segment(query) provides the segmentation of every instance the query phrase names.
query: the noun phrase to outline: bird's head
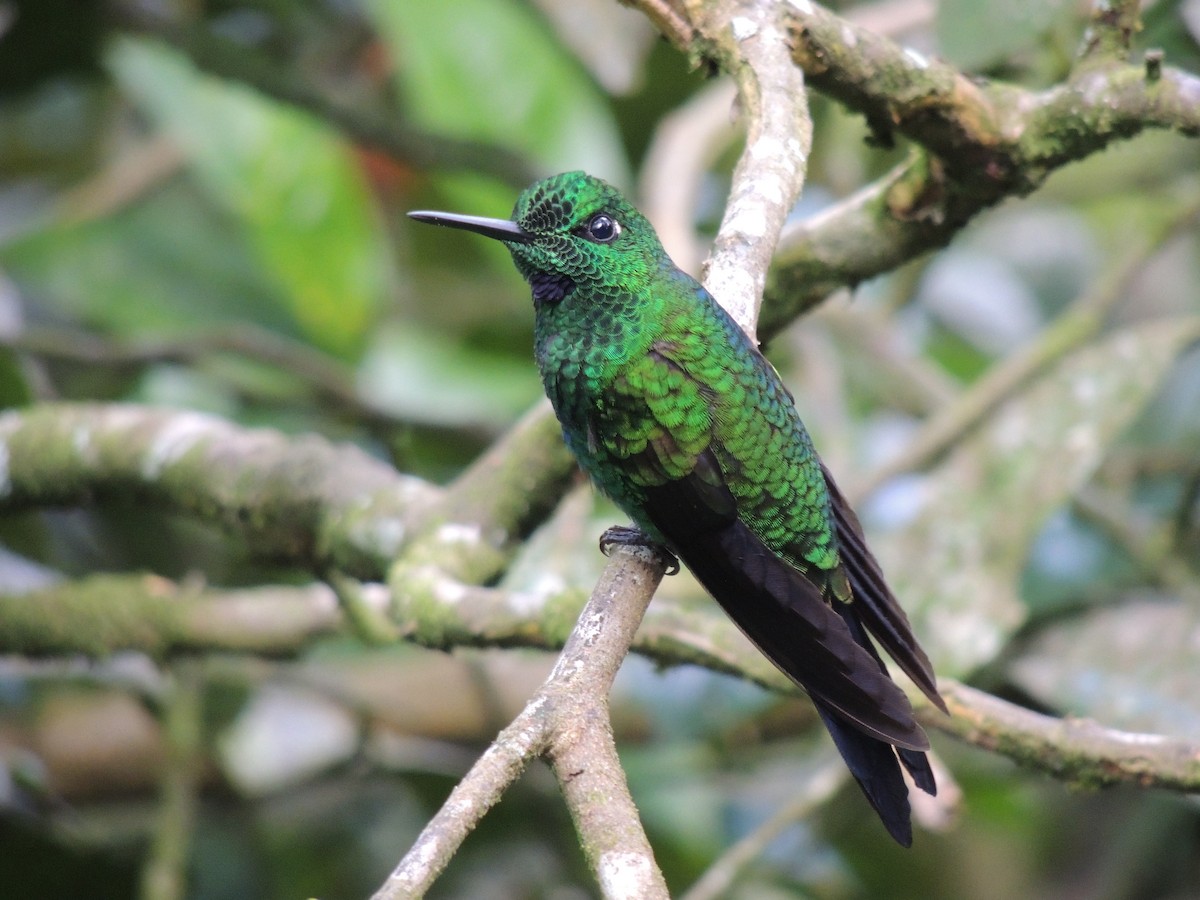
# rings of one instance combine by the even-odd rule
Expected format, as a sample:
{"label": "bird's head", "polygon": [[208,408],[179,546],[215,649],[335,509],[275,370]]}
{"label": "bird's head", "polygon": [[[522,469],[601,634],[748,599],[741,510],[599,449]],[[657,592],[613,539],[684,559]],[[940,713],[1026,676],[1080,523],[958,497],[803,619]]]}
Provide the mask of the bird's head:
{"label": "bird's head", "polygon": [[576,171],[553,176],[529,186],[518,198],[511,219],[494,219],[430,211],[409,212],[409,216],[419,221],[468,230],[502,241],[508,247],[519,270],[530,283],[536,304],[559,302],[579,285],[635,293],[646,284],[662,263],[663,249],[651,225],[612,185],[585,173]]}

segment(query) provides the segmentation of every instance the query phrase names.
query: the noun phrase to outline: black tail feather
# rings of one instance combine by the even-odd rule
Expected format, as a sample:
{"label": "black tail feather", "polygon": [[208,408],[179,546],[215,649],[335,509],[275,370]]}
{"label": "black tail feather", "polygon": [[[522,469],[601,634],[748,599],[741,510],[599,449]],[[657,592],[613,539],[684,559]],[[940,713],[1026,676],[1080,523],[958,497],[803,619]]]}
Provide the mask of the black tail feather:
{"label": "black tail feather", "polygon": [[807,691],[852,774],[891,835],[904,846],[911,846],[910,805],[902,765],[921,789],[933,794],[937,789],[925,753],[929,740],[915,719],[907,696],[891,679],[867,633],[868,629],[933,701],[941,705],[930,665],[864,542],[855,516],[830,481],[839,542],[854,598],[853,602],[829,601],[812,581],[774,552],[737,516],[735,500],[721,481],[703,476],[717,465],[713,460],[708,468],[645,490],[643,513],[741,630],[780,668]]}
{"label": "black tail feather", "polygon": [[[905,848],[912,845],[911,809],[907,787],[893,746],[869,736],[848,724],[837,715],[815,702],[815,707],[845,762],[869,802],[892,837]],[[924,762],[925,754],[914,751],[903,751],[914,757],[918,757]]]}
{"label": "black tail feather", "polygon": [[[818,707],[818,711],[834,739],[848,767],[893,837],[904,846],[911,845],[910,804],[900,765],[908,772],[916,786],[930,795],[937,794],[936,781],[925,752],[885,744],[850,728],[844,722],[830,723],[835,716],[828,715]],[[867,634],[863,624],[855,613],[859,604],[839,604],[836,608],[856,642],[871,654],[881,671],[887,673],[887,667]]]}
{"label": "black tail feather", "polygon": [[837,611],[826,602],[814,585],[769,550],[739,520],[717,532],[697,536],[688,544],[675,548],[688,567],[748,637],[766,654],[773,662],[829,710],[873,737],[917,751],[928,749],[928,739],[914,719],[910,703],[901,689],[890,679],[869,642],[865,643]]}
{"label": "black tail feather", "polygon": [[822,469],[829,492],[836,527],[841,560],[849,578],[859,619],[921,691],[943,712],[948,712],[939,694],[931,663],[914,636],[907,617],[889,588],[877,562],[867,545],[857,516],[841,493],[829,472],[822,463]]}
{"label": "black tail feather", "polygon": [[937,785],[927,755],[923,752],[911,751],[904,748],[897,748],[897,753],[901,762],[917,786],[926,793],[935,797],[937,793]]}

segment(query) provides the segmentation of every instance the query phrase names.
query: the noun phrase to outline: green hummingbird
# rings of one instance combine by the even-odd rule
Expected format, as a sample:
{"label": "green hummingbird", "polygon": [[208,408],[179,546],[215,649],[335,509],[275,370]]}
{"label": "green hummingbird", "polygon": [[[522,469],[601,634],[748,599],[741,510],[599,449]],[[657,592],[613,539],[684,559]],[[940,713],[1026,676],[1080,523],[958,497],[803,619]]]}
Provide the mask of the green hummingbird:
{"label": "green hummingbird", "polygon": [[617,543],[653,543],[680,559],[756,646],[808,694],[852,773],[893,838],[911,846],[910,804],[901,764],[918,787],[933,795],[937,787],[925,753],[930,745],[904,693],[891,679],[868,631],[935,705],[945,711],[931,666],[865,541],[859,522],[818,456],[786,386],[752,341],[701,285],[671,262],[650,223],[613,186],[582,172],[568,172],[537,182],[520,195],[510,220],[420,210],[408,213],[415,220],[472,231],[503,242],[533,291],[536,362],[568,447],[598,488],[630,516],[636,528],[610,528],[601,539],[602,551]]}

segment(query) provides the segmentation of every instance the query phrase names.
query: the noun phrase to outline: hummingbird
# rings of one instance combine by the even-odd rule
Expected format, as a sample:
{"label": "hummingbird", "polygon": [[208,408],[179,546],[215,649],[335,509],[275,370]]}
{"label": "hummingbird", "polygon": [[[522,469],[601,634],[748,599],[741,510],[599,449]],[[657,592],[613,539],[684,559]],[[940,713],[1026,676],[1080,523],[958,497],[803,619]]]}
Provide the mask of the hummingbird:
{"label": "hummingbird", "polygon": [[531,289],[535,315],[535,357],[567,447],[596,486],[630,517],[634,525],[610,528],[599,541],[604,552],[621,543],[647,544],[664,550],[676,570],[680,559],[749,639],[808,696],[866,797],[895,841],[911,847],[910,801],[902,767],[921,790],[935,795],[937,786],[925,752],[931,747],[904,692],[890,677],[870,634],[937,708],[946,711],[930,663],[866,543],[860,523],[814,448],[789,391],[759,349],[702,285],[672,263],[649,221],[611,185],[578,170],[538,181],[519,195],[510,220],[431,211],[410,211],[413,220],[471,231],[504,243]]}

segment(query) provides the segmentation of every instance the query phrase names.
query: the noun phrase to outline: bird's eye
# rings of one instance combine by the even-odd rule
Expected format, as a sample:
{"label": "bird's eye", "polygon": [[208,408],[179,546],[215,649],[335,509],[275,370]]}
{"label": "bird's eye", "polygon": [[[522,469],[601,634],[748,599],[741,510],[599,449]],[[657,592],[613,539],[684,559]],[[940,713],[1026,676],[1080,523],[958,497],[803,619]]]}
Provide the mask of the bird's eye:
{"label": "bird's eye", "polygon": [[620,233],[619,223],[607,214],[601,213],[594,215],[586,224],[586,236],[599,243],[611,243]]}

